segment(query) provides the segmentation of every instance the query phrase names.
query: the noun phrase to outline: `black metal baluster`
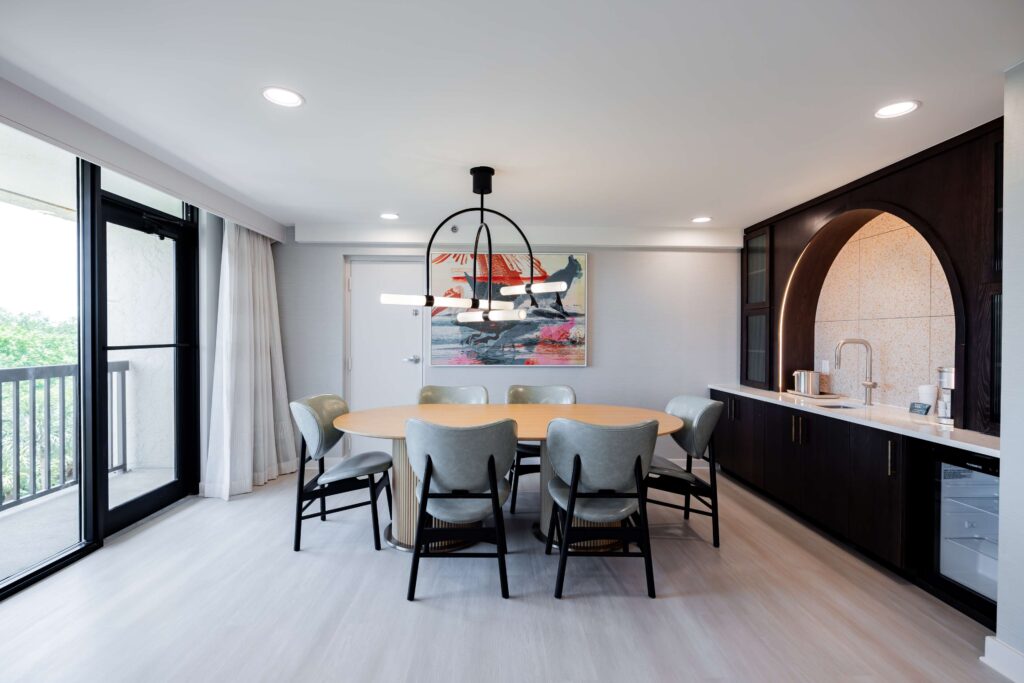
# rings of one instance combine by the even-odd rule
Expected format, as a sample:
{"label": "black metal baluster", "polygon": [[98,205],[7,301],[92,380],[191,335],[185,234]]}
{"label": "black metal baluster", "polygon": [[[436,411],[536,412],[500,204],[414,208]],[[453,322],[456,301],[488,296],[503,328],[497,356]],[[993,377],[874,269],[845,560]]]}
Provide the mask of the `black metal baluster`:
{"label": "black metal baluster", "polygon": [[13,459],[13,463],[14,501],[19,500],[21,488],[20,481],[20,466],[21,454],[20,431],[20,382],[16,380],[13,384],[12,404],[13,408],[13,444],[14,448]]}
{"label": "black metal baluster", "polygon": [[45,388],[44,408],[45,412],[44,422],[45,428],[45,467],[44,490],[50,490],[52,482],[52,446],[51,442],[52,438],[51,405],[51,379],[47,377],[44,384]]}
{"label": "black metal baluster", "polygon": [[37,481],[37,423],[36,396],[37,382],[34,378],[30,380],[29,391],[29,401],[31,446],[30,451],[31,456],[30,463],[30,486],[29,491],[30,495],[35,495],[37,489],[36,485]]}
{"label": "black metal baluster", "polygon": [[58,386],[59,394],[59,399],[58,403],[60,412],[59,419],[60,447],[60,463],[59,484],[62,488],[66,482],[66,468],[67,464],[66,457],[67,453],[66,444],[67,439],[66,428],[66,395],[65,376],[62,374],[59,378]]}

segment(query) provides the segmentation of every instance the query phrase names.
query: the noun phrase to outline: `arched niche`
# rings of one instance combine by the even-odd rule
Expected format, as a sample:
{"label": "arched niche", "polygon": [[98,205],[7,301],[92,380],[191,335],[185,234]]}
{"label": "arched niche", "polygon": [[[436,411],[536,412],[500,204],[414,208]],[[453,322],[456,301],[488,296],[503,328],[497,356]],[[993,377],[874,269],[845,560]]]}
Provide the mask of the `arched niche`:
{"label": "arched niche", "polygon": [[[885,214],[890,214],[915,230],[931,249],[945,277],[953,307],[955,335],[954,355],[958,378],[963,378],[964,358],[964,308],[959,282],[948,254],[927,224],[906,211],[894,206],[878,205],[844,211],[828,218],[802,251],[790,275],[783,294],[778,319],[776,368],[778,385],[783,388],[791,386],[791,374],[795,369],[813,369],[815,360],[815,322],[822,288],[832,267],[840,253],[865,225]],[[954,393],[954,414],[959,425],[962,419],[963,391]],[[934,375],[931,371],[925,381],[934,381]],[[861,398],[861,394],[855,391],[853,398]],[[886,381],[885,377],[875,376],[876,380]]]}

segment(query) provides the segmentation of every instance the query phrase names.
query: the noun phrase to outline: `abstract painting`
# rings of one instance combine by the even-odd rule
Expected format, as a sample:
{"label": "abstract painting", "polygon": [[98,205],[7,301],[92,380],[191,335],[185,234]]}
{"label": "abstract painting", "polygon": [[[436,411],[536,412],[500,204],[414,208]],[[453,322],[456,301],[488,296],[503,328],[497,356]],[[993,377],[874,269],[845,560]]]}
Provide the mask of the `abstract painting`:
{"label": "abstract painting", "polygon": [[[489,365],[494,366],[586,366],[587,359],[587,254],[533,254],[534,282],[561,281],[567,283],[568,291],[557,294],[536,294],[537,307],[531,307],[529,295],[502,296],[499,292],[501,286],[529,283],[529,257],[526,253],[494,254],[493,299],[513,302],[515,307],[528,310],[526,320],[461,323],[457,321],[457,309],[433,308],[431,314],[431,366]],[[473,254],[464,252],[434,253],[431,266],[432,292],[439,296],[487,298],[487,255],[478,255],[476,281],[472,277]]]}

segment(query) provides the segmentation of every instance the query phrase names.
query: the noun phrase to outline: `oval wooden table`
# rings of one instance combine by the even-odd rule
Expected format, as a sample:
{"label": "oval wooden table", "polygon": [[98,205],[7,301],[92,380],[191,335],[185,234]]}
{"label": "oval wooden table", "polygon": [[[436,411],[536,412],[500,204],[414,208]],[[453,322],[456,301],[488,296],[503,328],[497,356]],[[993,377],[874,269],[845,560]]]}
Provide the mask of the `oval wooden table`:
{"label": "oval wooden table", "polygon": [[516,420],[518,440],[541,442],[540,529],[546,532],[550,516],[551,499],[546,488],[552,473],[546,454],[545,440],[549,421],[558,418],[567,418],[605,426],[634,424],[650,420],[658,420],[658,436],[674,433],[683,427],[683,420],[663,412],[642,408],[594,404],[555,405],[549,404],[497,404],[475,405],[453,404],[430,404],[380,408],[350,412],[335,419],[334,426],[338,429],[355,435],[392,440],[393,464],[391,478],[393,490],[393,506],[392,523],[385,529],[385,540],[400,550],[410,550],[414,540],[418,511],[415,489],[419,484],[408,461],[405,438],[405,424],[408,419],[414,418],[448,426],[462,427],[480,425],[508,418]]}

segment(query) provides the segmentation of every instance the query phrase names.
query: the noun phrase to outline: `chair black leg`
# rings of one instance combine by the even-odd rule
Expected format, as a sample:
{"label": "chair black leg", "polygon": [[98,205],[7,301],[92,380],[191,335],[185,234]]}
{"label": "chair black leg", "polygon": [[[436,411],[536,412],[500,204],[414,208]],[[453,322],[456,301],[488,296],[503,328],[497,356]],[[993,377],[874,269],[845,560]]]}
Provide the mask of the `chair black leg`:
{"label": "chair black leg", "polygon": [[556,580],[556,586],[554,596],[557,599],[561,599],[563,591],[564,582],[567,560],[569,552],[571,517],[568,513],[563,513],[559,510],[559,515],[564,514],[564,521],[561,526],[562,530],[560,541],[560,554]]}
{"label": "chair black leg", "polygon": [[416,534],[415,538],[409,584],[407,595],[407,600],[411,601],[415,600],[415,593],[418,569],[423,541],[423,531],[427,517],[427,502],[432,468],[432,464],[428,456],[424,479],[422,485]]}
{"label": "chair black leg", "polygon": [[547,532],[547,536],[545,550],[545,555],[550,555],[552,549],[554,536],[556,531],[556,525],[558,517],[557,507],[556,503],[552,501],[550,516],[549,527]]}
{"label": "chair black leg", "polygon": [[712,460],[710,464],[710,480],[711,492],[709,498],[711,504],[711,512],[713,532],[713,545],[716,549],[720,546],[719,527],[719,516],[715,464]]}
{"label": "chair black leg", "polygon": [[390,477],[388,472],[385,472],[383,476],[384,485],[387,504],[389,515],[389,519],[393,519],[392,504],[392,497]]}
{"label": "chair black leg", "polygon": [[[684,520],[688,520],[690,517],[690,512],[691,496],[688,492],[684,497],[685,498],[684,507]],[[686,471],[689,472],[692,470],[692,456],[687,453],[686,464]]]}
{"label": "chair black leg", "polygon": [[655,590],[649,528],[646,511],[646,500],[642,497],[640,503],[639,510],[643,551],[648,592],[650,598],[656,598]]}
{"label": "chair black leg", "polygon": [[491,490],[492,513],[495,521],[495,538],[497,549],[497,556],[502,597],[506,600],[509,596],[505,555],[507,551],[503,515],[497,491],[497,481],[493,455],[488,461],[489,479]]}
{"label": "chair black leg", "polygon": [[[629,544],[628,540],[623,540],[621,550],[624,554],[629,552]],[[627,519],[623,519],[620,523],[621,528],[628,528],[628,523]]]}
{"label": "chair black leg", "polygon": [[[326,496],[320,496],[320,517],[321,521],[326,521]],[[318,460],[318,466],[319,474],[323,475],[325,471],[325,467],[323,458]]]}
{"label": "chair black leg", "polygon": [[368,483],[373,531],[373,538],[375,550],[379,551],[381,549],[380,540],[379,525],[377,505],[377,494],[374,477],[372,474],[368,476]]}
{"label": "chair black leg", "polygon": [[[512,473],[512,485],[510,507],[510,513],[515,515],[519,480],[521,480],[516,467],[514,467]],[[520,458],[517,454],[515,464],[517,467],[520,463]]]}
{"label": "chair black leg", "polygon": [[302,515],[302,496],[304,485],[305,460],[306,446],[304,439],[302,443],[299,468],[296,473],[297,484],[296,510],[293,549],[296,552],[300,550]]}

